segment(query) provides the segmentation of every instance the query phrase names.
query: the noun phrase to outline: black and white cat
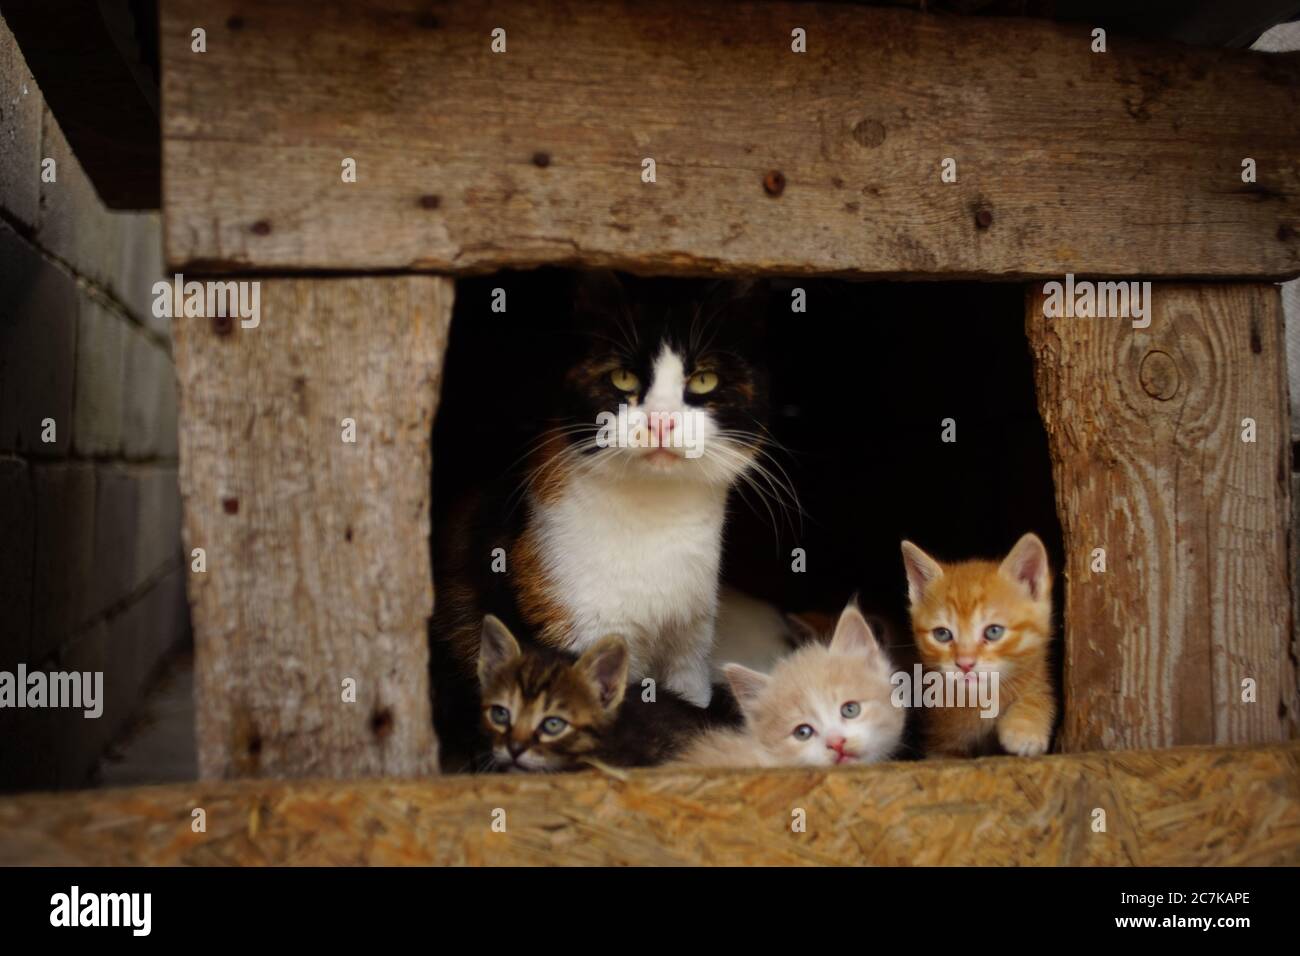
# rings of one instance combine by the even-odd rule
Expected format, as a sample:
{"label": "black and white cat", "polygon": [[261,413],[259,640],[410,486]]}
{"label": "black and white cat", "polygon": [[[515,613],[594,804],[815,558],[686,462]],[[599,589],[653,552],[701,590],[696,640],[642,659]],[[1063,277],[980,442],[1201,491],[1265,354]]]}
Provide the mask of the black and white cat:
{"label": "black and white cat", "polygon": [[[628,678],[636,683],[647,676],[692,704],[707,706],[711,697],[711,659],[718,606],[719,576],[729,491],[753,469],[763,474],[767,380],[757,351],[764,299],[752,289],[682,280],[619,280],[607,272],[582,276],[575,294],[570,335],[575,347],[556,374],[551,425],[538,436],[520,474],[507,475],[500,489],[457,511],[435,574],[439,587],[433,642],[435,679],[442,688],[438,670],[448,664],[462,682],[474,680],[483,614],[495,614],[513,630],[558,651],[578,656],[611,633],[622,637],[628,649]],[[492,573],[492,555],[505,555],[506,573]],[[455,691],[445,691],[440,711],[454,704]]]}

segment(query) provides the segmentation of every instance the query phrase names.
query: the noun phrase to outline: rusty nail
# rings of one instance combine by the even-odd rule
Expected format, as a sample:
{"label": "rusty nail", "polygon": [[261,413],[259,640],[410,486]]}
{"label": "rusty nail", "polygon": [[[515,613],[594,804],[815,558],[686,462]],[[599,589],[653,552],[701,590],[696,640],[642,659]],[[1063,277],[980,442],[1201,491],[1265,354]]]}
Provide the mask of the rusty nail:
{"label": "rusty nail", "polygon": [[785,178],[783,173],[777,170],[767,172],[763,178],[763,185],[766,192],[771,196],[778,196],[782,194],[785,187]]}
{"label": "rusty nail", "polygon": [[992,225],[993,219],[993,215],[991,210],[986,208],[982,208],[977,211],[975,218],[977,227],[981,229],[987,229]]}
{"label": "rusty nail", "polygon": [[243,28],[245,24],[245,22],[243,18],[239,16],[232,16],[228,18],[226,24],[229,30],[239,30]]}
{"label": "rusty nail", "polygon": [[237,514],[239,509],[239,502],[237,498],[233,497],[226,497],[222,502],[224,513],[232,515]]}
{"label": "rusty nail", "polygon": [[550,154],[540,151],[533,154],[532,160],[533,164],[540,168],[545,168],[549,166],[551,161]]}
{"label": "rusty nail", "polygon": [[266,220],[258,220],[251,225],[251,230],[254,234],[262,236],[268,235],[271,231],[271,224]]}
{"label": "rusty nail", "polygon": [[230,335],[233,329],[233,318],[229,315],[217,315],[212,317],[212,326],[215,333],[220,336],[225,336]]}
{"label": "rusty nail", "polygon": [[439,208],[440,204],[440,197],[436,195],[427,194],[421,196],[419,200],[419,204],[422,208],[432,210]]}

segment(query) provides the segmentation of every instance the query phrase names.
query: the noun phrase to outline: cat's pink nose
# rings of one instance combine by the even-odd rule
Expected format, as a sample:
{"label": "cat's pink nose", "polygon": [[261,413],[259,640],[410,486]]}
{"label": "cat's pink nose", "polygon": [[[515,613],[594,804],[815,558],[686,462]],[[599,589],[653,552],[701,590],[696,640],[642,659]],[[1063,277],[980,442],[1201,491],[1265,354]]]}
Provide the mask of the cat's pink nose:
{"label": "cat's pink nose", "polygon": [[971,671],[975,667],[976,661],[972,658],[957,658],[956,663],[962,672],[967,673]]}
{"label": "cat's pink nose", "polygon": [[658,417],[655,427],[655,432],[658,444],[662,447],[668,443],[670,435],[675,426],[672,416],[666,414]]}
{"label": "cat's pink nose", "polygon": [[827,738],[827,747],[837,752],[842,754],[844,746],[846,742],[846,738],[841,736]]}

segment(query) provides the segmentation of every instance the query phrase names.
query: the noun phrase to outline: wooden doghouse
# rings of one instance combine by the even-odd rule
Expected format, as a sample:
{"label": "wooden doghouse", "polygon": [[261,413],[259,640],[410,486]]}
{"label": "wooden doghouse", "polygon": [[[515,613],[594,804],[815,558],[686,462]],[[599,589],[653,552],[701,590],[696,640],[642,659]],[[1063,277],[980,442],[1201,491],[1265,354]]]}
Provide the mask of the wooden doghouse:
{"label": "wooden doghouse", "polygon": [[[65,800],[39,814],[42,831],[68,848],[88,829],[87,800],[112,801],[123,822],[97,859],[127,861],[1300,863],[1300,758],[1290,556],[1290,451],[1279,279],[1300,275],[1300,58],[1112,38],[1101,53],[1088,26],[815,3],[568,4],[561,11],[514,0],[459,5],[383,0],[348,5],[175,0],[162,6],[163,198],[167,265],[177,273],[261,281],[260,326],[176,320],[186,550],[204,548],[208,567],[189,578],[196,644],[201,784]],[[1063,720],[1053,757],[891,765],[843,772],[636,772],[628,775],[293,784],[281,778],[425,777],[437,766],[426,675],[426,627],[436,594],[429,558],[432,428],[457,276],[544,265],[686,275],[1019,282],[1064,543]],[[1152,321],[1044,318],[1044,283],[1082,279],[1152,281]],[[176,820],[175,840],[144,840],[134,826]],[[209,834],[188,833],[189,807],[208,808]],[[493,809],[509,814],[508,836],[490,830]],[[791,833],[792,809],[807,810],[807,832]],[[3,814],[33,813],[34,799],[15,801]],[[1093,832],[1094,809],[1107,811],[1107,832]]]}

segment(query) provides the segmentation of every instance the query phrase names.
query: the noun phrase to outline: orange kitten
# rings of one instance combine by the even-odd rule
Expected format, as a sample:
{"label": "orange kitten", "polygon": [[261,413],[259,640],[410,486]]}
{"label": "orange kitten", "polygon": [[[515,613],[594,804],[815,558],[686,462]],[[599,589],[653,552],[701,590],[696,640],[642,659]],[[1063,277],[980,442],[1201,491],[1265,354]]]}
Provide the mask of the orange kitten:
{"label": "orange kitten", "polygon": [[769,676],[732,662],[722,668],[744,715],[744,728],[707,731],[688,745],[677,765],[742,767],[825,766],[868,763],[886,759],[899,747],[906,713],[891,700],[891,664],[860,611],[852,603],[842,612],[829,645],[812,641],[778,661]]}
{"label": "orange kitten", "polygon": [[902,542],[914,639],[926,671],[937,671],[974,684],[982,673],[996,674],[997,717],[982,717],[978,705],[923,708],[922,715],[927,755],[970,755],[1001,750],[1023,756],[1043,754],[1049,748],[1056,707],[1048,670],[1048,650],[1051,634],[1051,578],[1045,546],[1035,534],[1025,534],[1001,563],[979,560],[940,564],[909,541]]}

